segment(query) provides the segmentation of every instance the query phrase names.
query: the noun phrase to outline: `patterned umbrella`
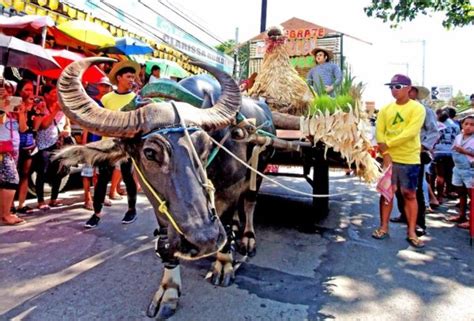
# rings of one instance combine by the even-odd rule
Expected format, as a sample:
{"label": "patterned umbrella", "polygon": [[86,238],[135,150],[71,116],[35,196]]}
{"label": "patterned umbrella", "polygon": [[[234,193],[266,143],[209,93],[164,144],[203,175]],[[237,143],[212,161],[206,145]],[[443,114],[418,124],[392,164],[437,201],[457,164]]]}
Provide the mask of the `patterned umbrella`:
{"label": "patterned umbrella", "polygon": [[146,68],[145,70],[147,74],[151,73],[152,66],[156,65],[160,67],[160,73],[161,77],[168,77],[185,78],[190,74],[178,64],[172,61],[164,59],[155,58],[148,60],[145,64]]}
{"label": "patterned umbrella", "polygon": [[134,38],[128,37],[123,37],[121,38],[116,38],[115,44],[114,46],[101,48],[100,51],[107,53],[113,54],[132,55],[141,55],[151,53],[153,52],[153,48],[152,48],[146,43]]}
{"label": "patterned umbrella", "polygon": [[[47,52],[53,57],[60,67],[52,70],[41,71],[37,70],[32,70],[35,74],[54,79],[58,79],[63,69],[71,63],[78,60],[85,58],[84,55],[66,50],[46,49]],[[83,81],[86,82],[94,83],[98,81],[106,75],[96,66],[90,66],[85,72],[82,78]]]}
{"label": "patterned umbrella", "polygon": [[60,68],[59,66],[53,58],[41,46],[27,42],[26,42],[15,37],[0,34],[0,64],[7,66],[41,71]]}

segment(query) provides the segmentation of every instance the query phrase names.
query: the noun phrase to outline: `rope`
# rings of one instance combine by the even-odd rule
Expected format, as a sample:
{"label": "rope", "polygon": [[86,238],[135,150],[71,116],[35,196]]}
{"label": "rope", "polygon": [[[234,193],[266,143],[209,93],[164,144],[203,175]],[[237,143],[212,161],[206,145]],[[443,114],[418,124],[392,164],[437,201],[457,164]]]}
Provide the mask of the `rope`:
{"label": "rope", "polygon": [[169,212],[165,201],[160,198],[160,197],[145,177],[138,166],[134,158],[132,156],[131,159],[134,167],[136,171],[139,175],[141,179],[148,189],[152,194],[158,202],[159,204],[158,210],[167,217],[169,221],[173,226],[178,233],[184,236],[184,234],[179,227],[172,216]]}
{"label": "rope", "polygon": [[[259,157],[260,153],[266,150],[267,146],[271,144],[272,140],[267,136],[265,140],[265,143],[261,145],[255,145],[253,148],[251,157],[249,161],[248,162],[249,166],[250,164],[254,170],[258,170],[258,165]],[[256,181],[256,176],[257,178],[256,172],[252,171],[250,175],[250,189],[251,191],[255,191],[257,190]]]}
{"label": "rope", "polygon": [[250,170],[263,178],[264,178],[281,187],[284,189],[301,195],[308,196],[316,198],[324,198],[342,195],[346,195],[348,193],[346,192],[327,194],[313,194],[299,191],[292,188],[286,186],[280,183],[266,175],[253,168],[249,165],[243,161],[229,150],[214,139],[210,136],[209,136],[212,141],[226,152],[244,166],[248,168]]}
{"label": "rope", "polygon": [[[215,207],[215,188],[212,182],[208,179],[206,171],[200,160],[187,128],[183,117],[180,116],[179,110],[172,100],[171,103],[179,117],[181,126],[184,128],[184,133],[187,140],[191,148],[191,151],[195,161],[197,162],[197,164],[201,179],[201,184],[205,189],[209,197],[209,201],[211,205],[211,209],[213,209],[216,214]],[[218,144],[221,146],[223,145]]]}

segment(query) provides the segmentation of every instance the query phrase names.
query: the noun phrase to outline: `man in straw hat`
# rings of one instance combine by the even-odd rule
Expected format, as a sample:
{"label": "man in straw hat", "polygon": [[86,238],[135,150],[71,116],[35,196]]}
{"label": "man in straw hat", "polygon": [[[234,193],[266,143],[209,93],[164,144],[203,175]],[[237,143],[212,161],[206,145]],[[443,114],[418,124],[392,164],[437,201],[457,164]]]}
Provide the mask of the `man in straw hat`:
{"label": "man in straw hat", "polygon": [[[426,223],[425,216],[427,209],[431,210],[428,192],[428,184],[425,177],[425,170],[432,161],[431,152],[439,137],[439,133],[438,129],[436,116],[433,110],[427,106],[423,104],[425,111],[425,119],[420,134],[421,147],[420,162],[421,160],[416,195],[418,206],[417,222],[416,235],[421,236],[426,234]],[[427,98],[430,92],[426,87],[413,85],[408,93],[410,99],[419,101],[420,103]],[[391,222],[398,223],[406,223],[407,220],[404,209],[404,201],[400,191],[397,191],[397,205],[400,212],[400,216],[390,219]]]}
{"label": "man in straw hat", "polygon": [[[102,97],[101,102],[105,108],[117,111],[133,108],[136,95],[133,91],[135,80],[138,76],[140,71],[140,65],[132,61],[122,61],[115,64],[108,76],[111,83],[117,86],[116,90],[110,92]],[[120,164],[121,173],[127,190],[128,209],[122,220],[123,225],[133,223],[136,219],[137,186],[132,175],[132,164],[130,158]],[[94,197],[94,213],[85,224],[85,228],[94,228],[98,225],[102,215],[101,210],[103,199],[101,203],[98,199],[106,197]]]}
{"label": "man in straw hat", "polygon": [[342,73],[340,67],[334,63],[330,61],[335,57],[331,51],[320,47],[315,47],[311,52],[315,59],[316,66],[312,68],[309,72],[307,76],[307,81],[318,93],[325,92],[333,96],[335,95],[334,91],[335,87],[341,83],[342,79]]}

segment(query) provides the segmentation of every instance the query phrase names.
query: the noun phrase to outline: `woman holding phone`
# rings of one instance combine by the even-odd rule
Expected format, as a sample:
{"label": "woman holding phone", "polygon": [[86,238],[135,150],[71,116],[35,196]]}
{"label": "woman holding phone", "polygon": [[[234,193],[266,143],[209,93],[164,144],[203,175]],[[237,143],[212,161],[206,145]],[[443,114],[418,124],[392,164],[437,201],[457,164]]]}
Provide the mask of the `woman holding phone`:
{"label": "woman holding phone", "polygon": [[14,90],[14,85],[10,82],[4,79],[0,100],[0,189],[0,223],[4,225],[16,225],[26,222],[11,212],[11,207],[13,203],[15,193],[18,187],[19,179],[16,164],[18,159],[19,139],[19,131],[20,125],[18,120],[19,116],[18,112],[14,112],[10,111],[10,100],[8,99],[12,94]]}
{"label": "woman holding phone", "polygon": [[44,114],[45,102],[40,98],[34,96],[34,83],[30,80],[22,80],[17,87],[16,95],[22,97],[22,103],[19,109],[20,135],[20,143],[18,167],[18,171],[20,178],[18,193],[18,205],[17,212],[23,214],[28,214],[33,212],[33,208],[24,205],[28,190],[28,182],[32,167],[33,154],[37,151],[36,142],[36,134],[41,124],[42,118]]}

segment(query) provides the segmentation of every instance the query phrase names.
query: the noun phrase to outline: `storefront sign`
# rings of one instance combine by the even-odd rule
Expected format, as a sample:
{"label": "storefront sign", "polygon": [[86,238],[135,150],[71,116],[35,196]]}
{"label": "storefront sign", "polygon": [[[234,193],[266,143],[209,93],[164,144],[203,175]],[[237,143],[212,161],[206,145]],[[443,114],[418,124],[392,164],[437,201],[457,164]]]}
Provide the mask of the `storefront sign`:
{"label": "storefront sign", "polygon": [[326,34],[326,29],[324,28],[312,28],[310,29],[294,29],[286,30],[286,35],[289,40],[298,39],[321,38],[325,36]]}
{"label": "storefront sign", "polygon": [[157,29],[163,32],[163,39],[166,43],[190,56],[203,60],[216,66],[227,72],[232,72],[233,64],[233,59],[206,45],[190,34],[176,27],[167,20],[157,15],[156,20]]}

